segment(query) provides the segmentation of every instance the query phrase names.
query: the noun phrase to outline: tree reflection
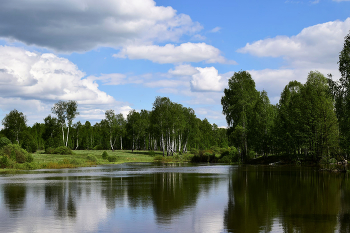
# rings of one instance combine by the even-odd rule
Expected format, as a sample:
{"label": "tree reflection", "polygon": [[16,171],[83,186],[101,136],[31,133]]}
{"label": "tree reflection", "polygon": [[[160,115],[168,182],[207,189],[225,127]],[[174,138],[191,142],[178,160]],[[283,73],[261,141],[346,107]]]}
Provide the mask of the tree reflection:
{"label": "tree reflection", "polygon": [[55,178],[64,181],[54,184],[48,182],[45,186],[45,202],[49,209],[53,209],[56,216],[60,218],[66,218],[64,217],[75,218],[77,215],[77,210],[75,201],[81,194],[81,190],[77,188],[76,183],[68,181],[73,178],[67,177],[57,177]]}
{"label": "tree reflection", "polygon": [[25,202],[26,198],[26,186],[22,184],[5,184],[3,187],[4,197],[4,201],[7,206],[11,212],[12,213],[14,214],[23,209],[24,207]]}
{"label": "tree reflection", "polygon": [[212,176],[208,175],[205,179],[203,174],[201,178],[198,174],[178,173],[159,173],[153,175],[153,179],[151,191],[152,200],[157,222],[161,224],[169,224],[174,217],[182,214],[186,210],[196,205],[196,203],[200,193],[205,190],[208,190],[211,185],[216,179]]}
{"label": "tree reflection", "polygon": [[231,232],[252,232],[271,231],[275,220],[280,221],[283,232],[332,232],[336,229],[338,221],[337,220],[341,205],[341,183],[343,179],[339,179],[336,174],[325,173],[321,173],[314,169],[301,168],[250,166],[241,167],[234,171],[230,177],[229,188],[229,200],[224,219],[225,227]]}

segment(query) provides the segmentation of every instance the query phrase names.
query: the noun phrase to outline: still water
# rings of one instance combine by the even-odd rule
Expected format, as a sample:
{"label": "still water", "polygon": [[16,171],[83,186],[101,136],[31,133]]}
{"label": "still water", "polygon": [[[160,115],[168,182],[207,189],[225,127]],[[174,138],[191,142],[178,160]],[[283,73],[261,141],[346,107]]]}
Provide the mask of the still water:
{"label": "still water", "polygon": [[150,163],[116,165],[86,168],[55,170],[40,170],[24,174],[0,176],[0,232],[169,232],[350,232],[350,190],[349,175],[321,172],[316,168],[281,166],[271,166],[181,165],[158,165]]}

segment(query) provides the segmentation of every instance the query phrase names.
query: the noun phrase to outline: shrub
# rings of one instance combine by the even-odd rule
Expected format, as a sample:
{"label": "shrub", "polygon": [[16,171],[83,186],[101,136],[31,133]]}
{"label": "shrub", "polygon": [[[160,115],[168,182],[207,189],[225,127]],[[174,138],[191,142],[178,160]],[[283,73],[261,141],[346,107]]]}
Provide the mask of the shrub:
{"label": "shrub", "polygon": [[109,155],[107,158],[108,161],[111,162],[116,162],[117,161],[117,157],[113,155]]}
{"label": "shrub", "polygon": [[95,156],[91,154],[90,153],[87,157],[88,160],[92,162],[97,162],[97,160],[96,156]]}
{"label": "shrub", "polygon": [[234,147],[228,147],[227,149],[223,149],[221,150],[221,154],[220,158],[218,162],[223,163],[228,163],[239,162],[238,152],[236,148]]}
{"label": "shrub", "polygon": [[69,155],[73,154],[71,149],[67,147],[63,146],[61,146],[54,149],[54,154],[67,155]]}
{"label": "shrub", "polygon": [[216,153],[220,153],[220,148],[216,146],[212,146],[210,149]]}
{"label": "shrub", "polygon": [[201,151],[199,151],[199,153],[191,158],[191,162],[195,163],[206,162],[214,163],[218,161],[218,159],[215,155],[215,152]]}
{"label": "shrub", "polygon": [[11,144],[11,141],[6,137],[1,137],[0,140],[0,149],[7,145]]}
{"label": "shrub", "polygon": [[102,145],[97,145],[92,149],[95,150],[102,150],[103,149]]}
{"label": "shrub", "polygon": [[5,155],[1,157],[0,160],[0,167],[3,168],[9,167],[11,160],[7,155]]}
{"label": "shrub", "polygon": [[148,152],[150,157],[151,155],[152,157],[155,156],[155,152],[152,150]]}
{"label": "shrub", "polygon": [[45,154],[54,154],[54,148],[48,147],[46,148],[45,149]]}
{"label": "shrub", "polygon": [[26,156],[26,162],[30,163],[33,162],[34,158],[33,155],[29,154]]}
{"label": "shrub", "polygon": [[217,161],[220,163],[231,163],[232,162],[230,158],[228,157],[230,156],[224,156]]}
{"label": "shrub", "polygon": [[190,153],[194,155],[198,155],[198,150],[195,148],[191,148]]}
{"label": "shrub", "polygon": [[2,152],[3,155],[7,155],[9,158],[18,163],[23,163],[27,161],[27,159],[28,155],[29,155],[27,151],[22,148],[17,144],[10,144],[3,147]]}
{"label": "shrub", "polygon": [[105,159],[107,159],[109,155],[108,154],[105,150],[102,154],[102,158]]}
{"label": "shrub", "polygon": [[80,165],[81,163],[79,160],[75,159],[71,159],[69,162],[70,164],[75,165]]}
{"label": "shrub", "polygon": [[256,154],[253,150],[249,150],[248,153],[248,159],[252,159],[256,157]]}

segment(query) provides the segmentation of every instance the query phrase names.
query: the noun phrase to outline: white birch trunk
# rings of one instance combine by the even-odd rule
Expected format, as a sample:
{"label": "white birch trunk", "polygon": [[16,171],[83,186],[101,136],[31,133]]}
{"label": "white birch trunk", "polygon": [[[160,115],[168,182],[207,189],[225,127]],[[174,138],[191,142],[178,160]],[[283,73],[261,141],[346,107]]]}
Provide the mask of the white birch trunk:
{"label": "white birch trunk", "polygon": [[69,137],[68,139],[69,135],[69,131],[70,127],[68,125],[68,128],[66,138],[66,147],[68,147],[68,141]]}

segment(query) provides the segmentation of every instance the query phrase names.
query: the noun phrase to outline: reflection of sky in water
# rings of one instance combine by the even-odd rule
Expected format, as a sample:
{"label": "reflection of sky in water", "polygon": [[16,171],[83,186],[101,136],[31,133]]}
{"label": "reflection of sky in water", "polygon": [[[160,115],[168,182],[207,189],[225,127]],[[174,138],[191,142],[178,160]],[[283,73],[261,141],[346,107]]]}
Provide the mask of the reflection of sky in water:
{"label": "reflection of sky in water", "polygon": [[[7,232],[123,232],[222,232],[224,228],[223,223],[223,212],[227,202],[227,183],[229,170],[229,166],[205,167],[161,167],[129,165],[122,165],[112,167],[71,169],[66,173],[42,170],[31,174],[23,174],[8,176],[0,176],[0,232]],[[152,190],[152,176],[157,176],[159,180],[165,172],[165,183],[172,184],[167,188],[178,185],[176,192],[181,193],[181,185],[187,182],[187,174],[190,183],[192,178],[197,180],[198,191],[195,203],[189,204],[184,202],[173,212],[166,214],[168,210],[160,208],[157,213],[160,214],[165,211],[163,216],[155,216],[154,203],[149,194],[156,190]],[[139,185],[141,189],[132,190],[132,185]],[[17,201],[23,204],[17,205],[13,203]],[[145,194],[140,194],[141,190],[145,190]],[[163,205],[161,201],[156,205]],[[146,185],[141,183],[146,180]],[[5,203],[5,199],[10,203]]]}
{"label": "reflection of sky in water", "polygon": [[335,232],[349,232],[350,226],[350,189],[349,174],[335,174],[318,172],[315,168],[276,166],[211,166],[207,165],[197,166],[183,165],[123,164],[119,165],[74,169],[33,171],[29,174],[7,175],[0,175],[0,232],[175,232]]}

